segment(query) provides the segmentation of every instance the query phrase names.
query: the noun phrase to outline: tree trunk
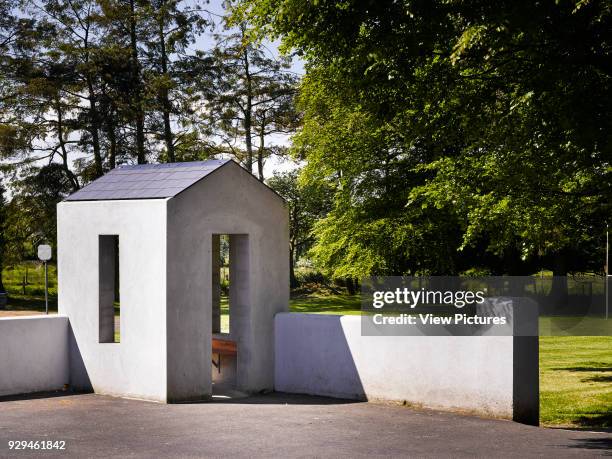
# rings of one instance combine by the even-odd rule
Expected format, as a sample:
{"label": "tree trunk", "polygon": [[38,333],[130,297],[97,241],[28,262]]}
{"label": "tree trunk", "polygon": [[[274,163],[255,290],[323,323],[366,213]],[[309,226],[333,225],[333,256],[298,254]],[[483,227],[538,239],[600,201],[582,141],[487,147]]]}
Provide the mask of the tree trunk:
{"label": "tree trunk", "polygon": [[136,109],[135,124],[136,122],[136,136],[137,158],[138,165],[146,162],[145,154],[144,117],[144,113],[142,105],[142,85],[140,79],[140,64],[138,58],[136,24],[135,0],[130,0],[130,41],[132,57],[132,77],[135,90],[134,98]]}
{"label": "tree trunk", "polygon": [[346,287],[349,295],[354,295],[356,292],[355,283],[353,282],[353,278],[349,277],[348,276],[345,280]]}
{"label": "tree trunk", "polygon": [[[5,190],[0,180],[0,293],[4,293],[6,292],[5,288],[3,284],[3,279],[2,274],[4,263],[5,240],[4,233],[6,223],[6,219],[7,213],[5,205],[4,192]],[[0,298],[0,310],[3,306],[4,301],[6,301],[6,297],[4,298]]]}
{"label": "tree trunk", "polygon": [[109,147],[109,166],[112,171],[116,166],[116,155],[117,147],[115,131],[114,117],[113,115],[115,110],[111,107],[111,112],[107,119],[107,132],[109,139],[110,146]]}
{"label": "tree trunk", "polygon": [[59,99],[56,99],[56,111],[58,119],[57,124],[57,133],[62,159],[62,167],[65,171],[72,184],[73,191],[77,191],[80,187],[80,185],[76,176],[70,169],[68,162],[68,153],[66,149],[66,144],[64,136],[63,119],[63,111]]}
{"label": "tree trunk", "polygon": [[92,137],[92,142],[94,157],[95,177],[101,177],[103,174],[102,158],[101,153],[99,137],[99,118],[96,105],[94,88],[90,76],[87,76],[88,96],[90,108],[90,130]]}
{"label": "tree trunk", "polygon": [[247,155],[245,165],[248,171],[252,174],[253,159],[252,138],[251,139],[252,131],[252,101],[253,97],[252,90],[252,77],[250,73],[248,50],[248,46],[244,51],[243,56],[246,84],[246,95],[247,99],[244,114],[244,120],[245,140]]}
{"label": "tree trunk", "polygon": [[163,101],[164,136],[167,152],[168,158],[168,162],[176,162],[173,140],[173,135],[171,127],[170,114],[170,106],[167,91],[168,90],[164,90]]}
{"label": "tree trunk", "polygon": [[265,112],[262,116],[260,129],[259,130],[260,144],[259,144],[257,161],[258,169],[258,177],[261,182],[265,181],[264,180],[263,165],[263,159],[265,148],[265,131],[266,119]]}
{"label": "tree trunk", "polygon": [[[2,275],[3,267],[4,245],[3,238],[2,234],[0,234],[0,293],[4,293],[6,292],[5,288],[3,284],[3,279]],[[0,226],[0,233],[4,229]],[[4,224],[4,222],[0,222],[0,225]],[[2,305],[0,302],[0,310]]]}
{"label": "tree trunk", "polygon": [[[97,110],[95,93],[90,70],[86,70],[84,76],[87,84],[89,107],[89,128],[92,138],[92,144],[94,155],[95,178],[103,176],[102,158],[101,153],[99,135],[99,126],[100,122]],[[89,29],[87,26],[83,40],[83,48],[85,51],[85,63],[88,64],[90,56],[89,53]]]}
{"label": "tree trunk", "polygon": [[[168,90],[164,85],[160,90],[159,97],[161,102],[164,127],[164,139],[166,146],[168,158],[168,162],[176,162],[173,140],[173,136],[170,117],[171,107]],[[168,64],[167,53],[165,44],[164,25],[164,12],[160,10],[158,37],[160,44],[160,54],[162,73],[166,77],[168,74]],[[161,9],[163,9],[166,1],[161,1]]]}
{"label": "tree trunk", "polygon": [[295,275],[295,270],[294,266],[295,262],[295,249],[293,244],[290,244],[289,258],[289,262],[290,266],[289,265],[290,283],[290,288],[295,288],[299,286],[299,284]]}
{"label": "tree trunk", "polygon": [[567,269],[567,260],[566,255],[562,250],[554,254],[553,263],[553,278],[549,297],[551,301],[551,305],[555,310],[566,305],[568,296]]}
{"label": "tree trunk", "polygon": [[136,124],[136,134],[137,156],[137,164],[145,164],[146,162],[145,156],[144,139],[144,115],[141,108],[138,108],[139,112],[137,113]]}

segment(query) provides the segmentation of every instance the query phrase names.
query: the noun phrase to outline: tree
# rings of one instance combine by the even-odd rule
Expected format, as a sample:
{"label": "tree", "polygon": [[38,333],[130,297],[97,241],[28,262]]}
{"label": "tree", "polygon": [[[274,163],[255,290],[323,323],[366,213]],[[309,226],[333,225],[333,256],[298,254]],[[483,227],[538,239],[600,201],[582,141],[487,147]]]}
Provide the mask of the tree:
{"label": "tree", "polygon": [[12,34],[13,38],[1,62],[8,85],[2,89],[4,103],[0,113],[2,128],[10,140],[4,144],[3,156],[17,160],[24,165],[45,159],[50,163],[58,160],[75,191],[80,185],[69,158],[77,149],[81,156],[85,149],[93,154],[92,175],[97,177],[103,174],[103,153],[101,147],[101,120],[98,106],[99,100],[96,54],[99,44],[99,29],[94,19],[99,12],[94,1],[23,1],[24,8],[20,13],[29,15],[29,19],[20,19]]}
{"label": "tree", "polygon": [[52,161],[58,158],[76,190],[79,186],[78,180],[71,171],[68,163],[69,145],[77,141],[68,139],[74,128],[74,124],[66,114],[75,103],[74,97],[63,98],[62,90],[75,83],[71,75],[72,71],[69,66],[55,58],[39,52],[41,44],[53,34],[49,28],[33,19],[18,18],[10,15],[14,11],[10,7],[2,16],[10,18],[0,24],[0,34],[5,37],[0,54],[0,132],[0,154],[2,158],[10,158],[24,164],[44,159]]}
{"label": "tree", "polygon": [[335,185],[334,210],[316,229],[318,260],[330,270],[360,274],[459,273],[467,260],[496,266],[485,250],[509,267],[506,273],[518,274],[532,268],[536,258],[540,266],[550,266],[556,274],[599,266],[585,260],[585,254],[593,253],[612,205],[611,137],[610,44],[612,10],[607,2],[484,2],[349,1],[324,3],[256,0],[239,4],[235,12],[238,21],[247,20],[254,25],[253,33],[282,39],[286,50],[294,50],[306,59],[307,74],[301,88],[301,107],[304,112],[304,127],[296,138],[296,152],[309,161],[304,173],[305,180],[324,180]]}
{"label": "tree", "polygon": [[13,195],[5,208],[5,216],[3,232],[4,242],[3,263],[11,265],[36,256],[36,247],[43,243],[55,246],[56,242],[57,222],[56,209],[57,203],[64,199],[72,190],[72,185],[65,175],[61,164],[54,163],[41,167],[31,167],[31,170],[25,171],[23,178],[13,181]]}
{"label": "tree", "polygon": [[266,183],[286,200],[289,210],[289,238],[290,268],[290,284],[293,288],[298,285],[295,275],[295,262],[311,247],[313,240],[311,232],[315,222],[327,214],[330,208],[329,190],[312,184],[301,186],[298,182],[298,170],[275,174]]}
{"label": "tree", "polygon": [[2,20],[0,35],[2,77],[0,87],[0,126],[2,155],[18,167],[42,160],[61,163],[75,190],[123,161],[175,160],[177,147],[184,155],[185,150],[197,148],[193,128],[184,123],[183,113],[192,111],[190,97],[184,86],[187,75],[180,72],[180,61],[187,59],[187,48],[207,24],[197,6],[173,0],[139,1],[103,0],[24,0],[17,5],[7,3],[0,5],[7,16],[15,10],[19,15],[12,20]]}
{"label": "tree", "polygon": [[129,121],[133,128],[134,155],[138,163],[159,160],[172,162],[183,159],[175,151],[193,147],[193,132],[190,128],[187,116],[192,111],[190,95],[186,89],[187,83],[192,76],[184,62],[189,59],[189,47],[210,23],[205,17],[206,11],[196,3],[177,0],[128,1],[104,0],[103,5],[104,16],[99,19],[108,31],[105,41],[107,49],[111,50],[128,68],[120,74],[120,78],[113,82],[112,73],[108,82],[116,101],[116,106],[122,109],[121,117]]}
{"label": "tree", "polygon": [[240,24],[237,31],[224,35],[218,35],[216,47],[209,53],[199,53],[196,65],[199,69],[198,87],[205,105],[201,122],[205,124],[204,129],[210,135],[219,139],[218,153],[226,153],[231,155],[253,174],[253,165],[257,164],[257,176],[260,181],[264,180],[264,162],[270,155],[283,155],[285,150],[282,143],[273,143],[275,135],[288,134],[295,130],[299,122],[299,116],[294,107],[294,99],[297,77],[289,71],[290,60],[286,58],[278,58],[267,55],[268,51],[259,43],[250,41],[246,33],[246,24]]}
{"label": "tree", "polygon": [[[156,94],[155,103],[155,108],[160,112],[162,120],[162,138],[166,148],[165,156],[168,162],[176,162],[175,144],[178,140],[173,132],[172,117],[184,118],[179,102],[189,106],[190,99],[184,88],[186,84],[185,74],[180,71],[183,62],[188,58],[187,51],[188,47],[195,42],[197,35],[211,24],[202,15],[202,11],[198,5],[189,6],[179,0],[156,0],[149,3],[146,8],[147,17],[151,18],[150,29],[146,43],[146,61],[151,63],[145,71],[151,91]],[[170,99],[175,100],[173,104]]]}
{"label": "tree", "polygon": [[76,2],[69,0],[45,0],[40,3],[31,1],[31,11],[40,17],[41,27],[47,28],[53,32],[45,36],[44,48],[51,64],[57,60],[64,67],[61,76],[69,79],[68,84],[62,86],[58,89],[69,96],[84,101],[84,106],[77,102],[71,105],[72,109],[81,110],[87,136],[81,136],[81,144],[88,143],[93,151],[94,178],[103,175],[103,158],[100,139],[101,126],[102,122],[99,111],[98,76],[96,53],[100,45],[101,30],[95,18],[100,12],[97,2],[93,0],[83,0]]}
{"label": "tree", "polygon": [[171,0],[138,1],[126,0],[24,0],[17,2],[0,0],[0,158],[11,187],[8,253],[16,259],[28,255],[33,241],[42,238],[55,241],[54,205],[66,194],[93,180],[122,162],[157,160],[191,159],[199,153],[201,141],[195,129],[184,122],[183,112],[194,112],[184,80],[190,77],[179,63],[187,58],[188,48],[207,23],[196,3]]}

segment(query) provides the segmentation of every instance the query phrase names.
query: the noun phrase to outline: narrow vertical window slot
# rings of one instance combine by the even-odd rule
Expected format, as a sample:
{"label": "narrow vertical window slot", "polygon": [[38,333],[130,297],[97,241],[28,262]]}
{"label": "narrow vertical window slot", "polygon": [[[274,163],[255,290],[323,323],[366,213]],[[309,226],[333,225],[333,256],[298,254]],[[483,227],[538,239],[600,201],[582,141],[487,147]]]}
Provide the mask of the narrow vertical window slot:
{"label": "narrow vertical window slot", "polygon": [[120,292],[119,239],[119,235],[99,235],[99,343],[120,343]]}

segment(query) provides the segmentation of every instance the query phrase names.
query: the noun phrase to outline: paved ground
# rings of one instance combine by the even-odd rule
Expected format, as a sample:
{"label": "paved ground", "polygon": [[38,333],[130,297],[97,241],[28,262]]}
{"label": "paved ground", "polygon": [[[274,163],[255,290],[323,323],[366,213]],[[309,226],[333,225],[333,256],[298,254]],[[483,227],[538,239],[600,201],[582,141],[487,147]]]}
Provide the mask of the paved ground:
{"label": "paved ground", "polygon": [[[315,456],[351,457],[362,456],[448,456],[580,457],[610,454],[612,446],[612,434],[592,432],[537,428],[504,421],[497,421],[431,411],[416,411],[405,407],[366,403],[356,403],[324,398],[274,394],[220,403],[183,404],[167,405],[88,394],[51,396],[43,398],[23,398],[17,397],[0,399],[0,457],[42,457],[63,456],[95,458],[102,457],[199,457],[274,456],[278,457]],[[25,451],[8,451],[8,440],[65,440],[66,452]]]}

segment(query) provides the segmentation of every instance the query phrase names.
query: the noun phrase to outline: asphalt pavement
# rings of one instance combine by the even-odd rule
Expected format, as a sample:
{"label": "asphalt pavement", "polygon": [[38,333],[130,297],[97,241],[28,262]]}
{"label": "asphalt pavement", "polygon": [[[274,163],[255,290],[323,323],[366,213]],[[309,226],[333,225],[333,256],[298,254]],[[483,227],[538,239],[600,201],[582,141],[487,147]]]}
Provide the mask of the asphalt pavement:
{"label": "asphalt pavement", "polygon": [[[584,457],[611,454],[612,433],[606,432],[541,428],[505,421],[384,404],[355,402],[319,397],[280,394],[276,393],[232,400],[170,405],[89,394],[60,394],[0,398],[0,457],[160,458],[165,457],[367,457]],[[28,441],[32,447],[44,440],[47,445],[66,446],[63,450],[9,449],[9,442]]]}

